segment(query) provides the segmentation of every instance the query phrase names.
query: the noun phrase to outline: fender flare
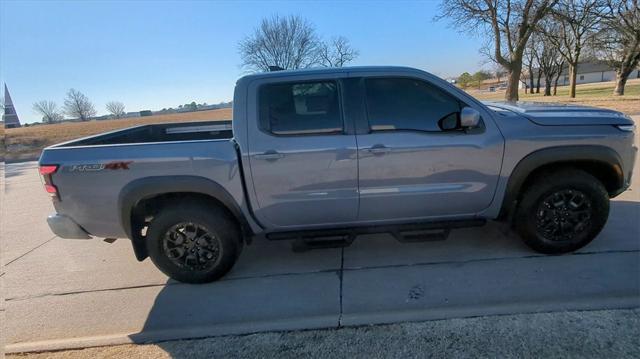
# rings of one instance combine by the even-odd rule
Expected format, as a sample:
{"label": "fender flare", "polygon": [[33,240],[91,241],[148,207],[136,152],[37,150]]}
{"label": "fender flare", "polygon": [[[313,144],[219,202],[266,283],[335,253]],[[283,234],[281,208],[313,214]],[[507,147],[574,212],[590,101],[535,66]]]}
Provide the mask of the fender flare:
{"label": "fender flare", "polygon": [[251,229],[239,205],[225,188],[219,184],[206,178],[197,176],[154,176],[137,179],[124,186],[119,195],[118,202],[118,207],[120,211],[120,219],[121,225],[127,235],[132,241],[134,247],[134,251],[138,260],[142,260],[147,257],[146,252],[140,246],[141,238],[132,234],[132,225],[131,221],[132,211],[139,202],[145,199],[164,194],[173,193],[189,193],[206,195],[222,203],[238,221],[243,234],[251,234]]}
{"label": "fender flare", "polygon": [[622,189],[624,179],[620,157],[616,151],[609,147],[597,145],[569,145],[546,148],[535,151],[529,154],[519,161],[510,174],[502,204],[502,215],[506,211],[511,214],[515,206],[522,187],[532,173],[543,166],[561,163],[569,163],[578,161],[585,162],[593,162],[610,167],[617,177],[617,187]]}

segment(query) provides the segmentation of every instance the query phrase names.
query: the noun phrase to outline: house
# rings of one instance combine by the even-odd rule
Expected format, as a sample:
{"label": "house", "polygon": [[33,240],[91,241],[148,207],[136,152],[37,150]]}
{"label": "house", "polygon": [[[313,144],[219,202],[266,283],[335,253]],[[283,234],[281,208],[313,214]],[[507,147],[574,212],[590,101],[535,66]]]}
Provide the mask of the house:
{"label": "house", "polygon": [[495,92],[499,90],[503,90],[506,89],[507,85],[507,76],[503,76],[499,78],[493,78],[487,79],[482,81],[480,88],[482,90],[491,92]]}
{"label": "house", "polygon": [[[605,62],[601,61],[593,61],[591,62],[579,63],[577,70],[576,84],[596,83],[599,82],[615,81],[616,77],[615,69],[610,66]],[[567,65],[563,70],[559,79],[558,84],[560,86],[570,85],[569,67]],[[640,68],[638,68],[630,74],[629,79],[640,78]],[[519,83],[519,88],[522,89],[529,83],[527,79],[525,85],[524,80]],[[536,77],[538,69],[534,69],[534,77]],[[523,73],[523,80],[525,77],[528,79],[528,75]]]}
{"label": "house", "polygon": [[4,123],[5,128],[15,128],[21,126],[18,116],[13,105],[12,100],[7,87],[5,83],[4,90],[4,112],[2,116],[2,120]]}

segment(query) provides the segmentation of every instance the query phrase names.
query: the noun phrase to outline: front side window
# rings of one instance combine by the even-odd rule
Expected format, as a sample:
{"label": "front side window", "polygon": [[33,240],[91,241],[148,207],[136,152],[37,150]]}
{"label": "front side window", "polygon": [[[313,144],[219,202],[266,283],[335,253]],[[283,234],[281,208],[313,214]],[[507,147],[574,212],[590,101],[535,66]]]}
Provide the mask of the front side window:
{"label": "front side window", "polygon": [[263,129],[274,134],[281,135],[326,134],[343,132],[343,123],[340,111],[338,91],[336,83],[332,81],[324,81],[322,82],[310,82],[263,85],[260,89],[259,97],[260,107],[260,121]]}
{"label": "front side window", "polygon": [[434,86],[420,80],[408,78],[372,78],[365,80],[367,110],[370,129],[374,131],[397,130],[413,130],[435,132],[442,131],[442,123],[456,122],[461,105],[457,99]]}

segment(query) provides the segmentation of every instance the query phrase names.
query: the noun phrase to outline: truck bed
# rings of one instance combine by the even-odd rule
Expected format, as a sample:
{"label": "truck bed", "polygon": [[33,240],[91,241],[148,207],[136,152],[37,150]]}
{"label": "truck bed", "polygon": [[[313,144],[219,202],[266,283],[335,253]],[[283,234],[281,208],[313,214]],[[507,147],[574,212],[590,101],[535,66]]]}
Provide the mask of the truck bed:
{"label": "truck bed", "polygon": [[177,182],[186,178],[205,180],[208,187],[222,186],[237,203],[244,203],[241,174],[236,149],[232,136],[231,121],[205,122],[144,125],[80,139],[45,148],[40,159],[41,164],[57,165],[58,169],[53,176],[53,183],[57,186],[59,199],[53,203],[58,213],[64,213],[75,221],[87,232],[94,236],[124,238],[128,235],[122,225],[119,201],[124,188],[135,181],[158,177],[172,178]]}
{"label": "truck bed", "polygon": [[232,133],[231,120],[224,120],[222,121],[194,122],[184,123],[172,123],[141,125],[87,137],[62,143],[51,147],[63,147],[84,146],[103,145],[168,142],[180,141],[232,139]]}

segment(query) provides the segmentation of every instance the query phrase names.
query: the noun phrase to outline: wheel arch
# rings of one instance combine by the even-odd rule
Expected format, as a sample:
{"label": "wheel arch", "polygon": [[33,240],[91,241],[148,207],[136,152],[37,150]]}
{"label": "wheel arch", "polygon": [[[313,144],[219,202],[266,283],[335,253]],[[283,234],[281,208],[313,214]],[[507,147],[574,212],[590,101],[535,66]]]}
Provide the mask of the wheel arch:
{"label": "wheel arch", "polygon": [[126,185],[120,192],[118,201],[121,225],[127,235],[131,240],[136,258],[141,261],[148,256],[144,237],[140,232],[144,224],[144,218],[147,213],[143,211],[148,201],[159,200],[164,200],[172,198],[192,198],[216,204],[229,212],[238,222],[244,240],[248,242],[252,234],[251,228],[238,204],[227,190],[219,184],[204,177],[192,176],[159,176],[141,178],[133,181]]}
{"label": "wheel arch", "polygon": [[526,156],[516,165],[509,178],[499,217],[504,218],[513,214],[521,195],[534,179],[544,173],[562,168],[574,168],[583,170],[597,178],[605,187],[610,196],[614,197],[624,185],[624,179],[620,157],[616,151],[609,147],[596,145],[578,145],[574,146],[562,146],[547,148],[535,151]]}

